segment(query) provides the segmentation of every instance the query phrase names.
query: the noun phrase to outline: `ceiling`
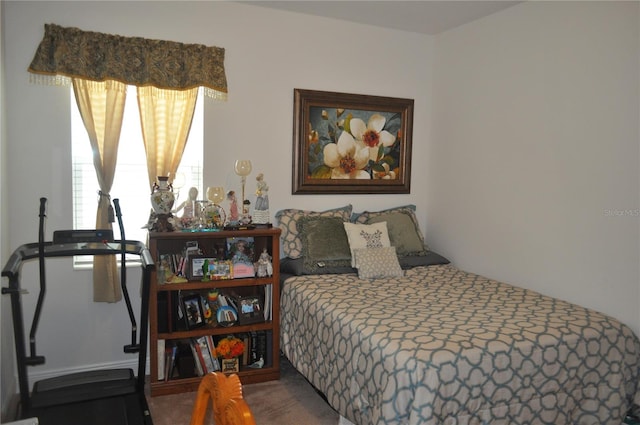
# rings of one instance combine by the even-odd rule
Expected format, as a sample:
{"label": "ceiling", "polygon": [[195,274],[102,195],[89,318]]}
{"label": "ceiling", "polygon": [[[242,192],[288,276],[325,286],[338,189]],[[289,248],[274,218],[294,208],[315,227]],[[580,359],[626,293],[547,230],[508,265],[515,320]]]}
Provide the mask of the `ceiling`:
{"label": "ceiling", "polygon": [[366,0],[344,0],[322,1],[312,0],[290,1],[265,1],[241,1],[247,4],[343,20],[393,29],[432,35],[442,32],[494,13],[522,2],[501,0],[494,1],[484,0],[463,1],[455,0],[443,1],[415,0],[411,1],[399,0],[374,1]]}

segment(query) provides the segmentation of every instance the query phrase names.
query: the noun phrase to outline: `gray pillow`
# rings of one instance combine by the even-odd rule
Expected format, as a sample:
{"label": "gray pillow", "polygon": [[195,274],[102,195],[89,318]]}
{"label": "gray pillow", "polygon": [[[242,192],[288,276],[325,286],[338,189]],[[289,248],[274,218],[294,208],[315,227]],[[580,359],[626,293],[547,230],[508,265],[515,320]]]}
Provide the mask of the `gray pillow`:
{"label": "gray pillow", "polygon": [[343,219],[336,217],[308,216],[299,218],[298,225],[298,230],[302,243],[302,247],[303,269],[305,274],[322,273],[323,268],[346,267],[350,266],[351,260],[351,256],[348,239],[344,228]]}
{"label": "gray pillow", "polygon": [[416,221],[408,211],[399,210],[394,212],[385,212],[370,216],[366,222],[369,224],[386,221],[390,242],[396,249],[397,254],[401,256],[412,255],[424,255],[426,252],[422,235]]}
{"label": "gray pillow", "polygon": [[352,213],[352,206],[349,204],[343,207],[336,208],[320,212],[295,209],[285,209],[277,211],[275,215],[278,227],[282,230],[280,239],[283,257],[298,258],[302,256],[302,242],[298,230],[298,223],[301,218],[311,216],[315,217],[319,216],[328,217],[339,217],[345,222],[349,221]]}

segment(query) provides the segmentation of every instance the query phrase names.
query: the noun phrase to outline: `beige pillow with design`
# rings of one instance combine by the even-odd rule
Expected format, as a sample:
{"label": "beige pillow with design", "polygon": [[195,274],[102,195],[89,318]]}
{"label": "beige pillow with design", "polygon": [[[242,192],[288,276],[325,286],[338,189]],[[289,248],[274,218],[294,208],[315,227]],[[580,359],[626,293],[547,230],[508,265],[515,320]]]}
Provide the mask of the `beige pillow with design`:
{"label": "beige pillow with design", "polygon": [[391,246],[388,233],[386,221],[372,224],[363,224],[349,223],[345,222],[344,225],[348,238],[351,255],[351,266],[355,268],[354,249],[390,247]]}

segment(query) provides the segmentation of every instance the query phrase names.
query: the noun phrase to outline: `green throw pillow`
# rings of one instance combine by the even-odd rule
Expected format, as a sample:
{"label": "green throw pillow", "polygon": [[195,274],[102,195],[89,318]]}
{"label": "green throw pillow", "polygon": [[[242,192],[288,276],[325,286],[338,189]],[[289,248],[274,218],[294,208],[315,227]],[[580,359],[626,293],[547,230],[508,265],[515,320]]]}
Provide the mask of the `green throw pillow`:
{"label": "green throw pillow", "polygon": [[351,263],[351,254],[348,239],[344,227],[342,218],[334,217],[308,216],[299,218],[298,225],[298,230],[302,243],[302,257],[304,260],[304,269],[305,273],[322,273],[323,268],[336,267],[348,267]]}
{"label": "green throw pillow", "polygon": [[401,256],[414,255],[424,255],[426,252],[423,239],[419,229],[417,223],[409,213],[404,211],[391,212],[376,214],[368,218],[367,223],[370,224],[386,221],[390,242],[396,249],[397,254]]}
{"label": "green throw pillow", "polygon": [[336,208],[320,212],[295,209],[285,209],[277,211],[275,215],[278,227],[281,229],[281,245],[283,257],[287,257],[295,259],[302,257],[302,242],[300,234],[299,236],[298,223],[302,217],[336,217],[341,218],[343,222],[348,222],[352,213],[352,206],[349,204],[343,207]]}

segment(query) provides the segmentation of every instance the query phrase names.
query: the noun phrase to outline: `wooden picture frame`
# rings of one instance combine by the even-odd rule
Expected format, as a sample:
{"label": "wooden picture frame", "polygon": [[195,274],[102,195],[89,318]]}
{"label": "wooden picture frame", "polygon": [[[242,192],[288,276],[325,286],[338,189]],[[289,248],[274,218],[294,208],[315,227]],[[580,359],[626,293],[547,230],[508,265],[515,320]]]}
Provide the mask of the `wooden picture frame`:
{"label": "wooden picture frame", "polygon": [[397,194],[410,193],[412,129],[414,100],[410,99],[294,89],[294,121],[292,194]]}
{"label": "wooden picture frame", "polygon": [[184,296],[182,300],[183,313],[185,322],[188,329],[194,329],[205,325],[206,323],[204,315],[204,309],[201,295],[196,293]]}
{"label": "wooden picture frame", "polygon": [[205,261],[210,265],[218,260],[214,258],[206,256],[197,255],[188,257],[189,259],[188,275],[188,279],[191,280],[206,279],[203,268]]}
{"label": "wooden picture frame", "polygon": [[256,323],[264,322],[264,309],[261,297],[257,295],[251,295],[249,296],[241,296],[236,298],[238,310],[238,323],[242,325]]}

